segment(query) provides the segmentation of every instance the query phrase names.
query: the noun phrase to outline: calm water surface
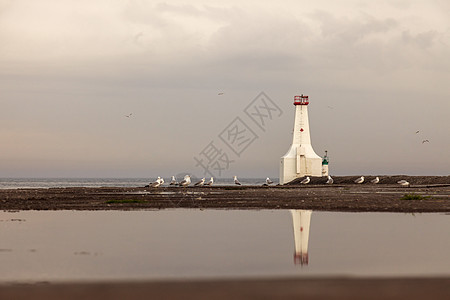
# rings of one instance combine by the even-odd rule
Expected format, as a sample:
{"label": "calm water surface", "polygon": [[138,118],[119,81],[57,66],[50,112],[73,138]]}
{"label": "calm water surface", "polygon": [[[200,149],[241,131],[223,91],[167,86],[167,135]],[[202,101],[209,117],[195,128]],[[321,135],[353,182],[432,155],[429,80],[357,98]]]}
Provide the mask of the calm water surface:
{"label": "calm water surface", "polygon": [[[0,189],[34,188],[51,188],[74,187],[142,187],[156,180],[156,178],[149,177],[147,178],[0,178]],[[239,179],[243,185],[260,185],[265,183],[265,178],[239,178]],[[214,185],[234,185],[233,178],[214,178]],[[164,186],[168,186],[170,181],[170,177],[165,177],[165,182]],[[191,177],[193,184],[200,179],[192,175]],[[177,180],[181,181],[184,175],[178,174],[177,176]],[[273,182],[278,182],[278,178],[272,178]]]}
{"label": "calm water surface", "polygon": [[254,277],[301,276],[417,276],[450,275],[450,216],[441,214],[347,213],[337,213],[281,210],[243,211],[177,209],[160,211],[34,211],[0,212],[0,282],[24,281],[123,280]]}

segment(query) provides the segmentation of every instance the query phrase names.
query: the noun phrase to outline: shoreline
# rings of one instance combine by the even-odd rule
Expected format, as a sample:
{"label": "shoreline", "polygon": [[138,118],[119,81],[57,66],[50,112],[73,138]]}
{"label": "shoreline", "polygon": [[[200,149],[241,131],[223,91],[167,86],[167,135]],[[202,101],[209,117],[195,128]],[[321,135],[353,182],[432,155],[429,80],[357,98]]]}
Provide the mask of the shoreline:
{"label": "shoreline", "polygon": [[368,212],[404,212],[408,213],[431,212],[450,212],[450,185],[442,184],[413,185],[406,187],[389,184],[368,184],[364,185],[350,184],[318,185],[294,185],[265,187],[259,186],[223,186],[201,187],[170,187],[148,188],[142,187],[126,188],[122,187],[88,188],[79,187],[61,188],[46,188],[4,189],[0,190],[0,209],[5,211],[26,210],[131,210],[185,208],[204,209],[309,209],[317,211]]}

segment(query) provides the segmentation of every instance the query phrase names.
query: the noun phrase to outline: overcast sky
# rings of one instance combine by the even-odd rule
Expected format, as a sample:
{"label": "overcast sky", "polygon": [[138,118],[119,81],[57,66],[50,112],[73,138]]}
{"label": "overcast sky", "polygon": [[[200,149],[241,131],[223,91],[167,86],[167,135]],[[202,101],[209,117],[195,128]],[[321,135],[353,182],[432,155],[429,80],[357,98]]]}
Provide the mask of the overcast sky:
{"label": "overcast sky", "polygon": [[[221,177],[236,175],[243,177],[278,177],[279,159],[290,147],[294,115],[293,96],[302,93],[310,96],[309,115],[313,148],[321,157],[328,149],[331,175],[387,174],[448,175],[450,168],[450,4],[447,0],[333,1],[225,1],[118,1],[42,0],[38,1],[0,0],[0,177],[144,177],[167,176],[187,172],[202,178],[203,171],[195,162],[211,142],[220,152],[222,168]],[[219,137],[237,117],[253,132],[255,139],[238,155]],[[279,108],[261,129],[243,110],[263,91]],[[224,155],[232,162],[224,168]]]}

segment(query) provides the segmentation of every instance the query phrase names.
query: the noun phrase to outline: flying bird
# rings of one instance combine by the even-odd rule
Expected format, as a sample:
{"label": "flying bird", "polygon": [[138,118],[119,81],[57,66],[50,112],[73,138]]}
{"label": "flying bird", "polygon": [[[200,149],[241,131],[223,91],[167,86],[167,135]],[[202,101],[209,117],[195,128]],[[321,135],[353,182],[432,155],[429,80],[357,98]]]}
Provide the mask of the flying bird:
{"label": "flying bird", "polygon": [[158,175],[158,177],[155,182],[151,183],[150,186],[150,187],[154,187],[156,188],[160,186],[161,184],[161,179]]}
{"label": "flying bird", "polygon": [[333,184],[334,180],[329,174],[328,177],[328,181],[327,179],[326,184]]}
{"label": "flying bird", "polygon": [[266,184],[269,185],[273,183],[272,179],[271,181],[269,177],[267,177],[266,180]]}
{"label": "flying bird", "polygon": [[234,182],[235,184],[240,186],[241,185],[242,185],[237,178],[237,176],[234,176]]}
{"label": "flying bird", "polygon": [[183,187],[188,186],[191,182],[190,176],[189,175],[185,175],[184,179],[182,179],[184,180],[180,182],[179,185]]}
{"label": "flying bird", "polygon": [[379,183],[379,180],[380,182],[378,175],[376,178],[371,180],[370,182],[373,184],[375,184]]}
{"label": "flying bird", "polygon": [[404,180],[399,180],[401,181],[396,182],[402,186],[409,186],[410,183],[408,181]]}
{"label": "flying bird", "polygon": [[194,186],[203,186],[205,182],[205,178],[202,178],[202,179],[194,184]]}
{"label": "flying bird", "polygon": [[308,184],[310,181],[310,177],[308,176],[299,183],[304,184]]}
{"label": "flying bird", "polygon": [[362,184],[364,181],[364,176],[362,176],[360,177],[353,181],[357,184]]}
{"label": "flying bird", "polygon": [[220,96],[221,95],[225,95],[223,94],[225,93],[221,92],[217,94]]}
{"label": "flying bird", "polygon": [[205,185],[212,186],[214,181],[212,176],[211,179],[206,183],[205,184]]}
{"label": "flying bird", "polygon": [[125,117],[130,118],[132,115],[132,113],[131,113],[127,115],[125,115]]}
{"label": "flying bird", "polygon": [[172,176],[172,177],[171,181],[169,185],[178,185],[178,183],[175,177],[176,176]]}
{"label": "flying bird", "polygon": [[414,133],[418,134],[420,131],[418,130]]}
{"label": "flying bird", "polygon": [[423,140],[422,143],[423,144],[427,142],[429,143],[429,140],[427,139],[425,140]]}

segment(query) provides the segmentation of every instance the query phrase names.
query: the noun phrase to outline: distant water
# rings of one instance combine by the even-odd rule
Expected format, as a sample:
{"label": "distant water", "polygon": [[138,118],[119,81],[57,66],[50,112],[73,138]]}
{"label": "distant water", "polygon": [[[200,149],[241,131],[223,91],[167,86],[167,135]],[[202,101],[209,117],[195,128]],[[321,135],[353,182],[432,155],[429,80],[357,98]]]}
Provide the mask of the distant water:
{"label": "distant water", "polygon": [[[0,189],[34,188],[47,188],[70,187],[142,187],[156,180],[156,178],[0,178]],[[243,185],[260,185],[265,182],[265,178],[238,178]],[[234,185],[232,178],[215,178],[215,185]],[[164,178],[166,182],[164,185],[168,185],[170,178]],[[271,178],[276,183],[278,182],[278,178]],[[198,179],[193,177],[192,182],[195,183]],[[182,178],[178,178],[179,181]]]}

